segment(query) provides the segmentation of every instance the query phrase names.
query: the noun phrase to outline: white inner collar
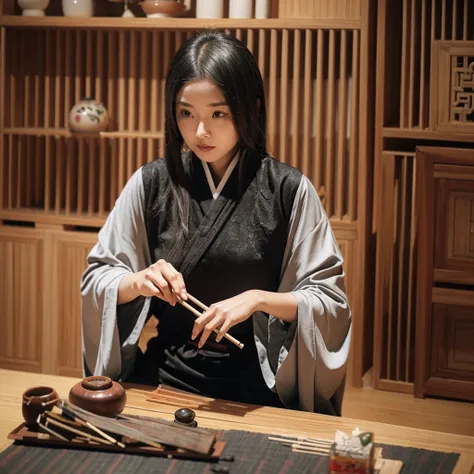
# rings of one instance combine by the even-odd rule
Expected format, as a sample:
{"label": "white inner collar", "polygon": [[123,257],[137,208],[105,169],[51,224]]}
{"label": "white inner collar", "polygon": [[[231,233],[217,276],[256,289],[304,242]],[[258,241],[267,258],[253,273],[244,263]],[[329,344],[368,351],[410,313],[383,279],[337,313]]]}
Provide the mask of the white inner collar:
{"label": "white inner collar", "polygon": [[218,198],[223,188],[228,180],[238,161],[240,153],[237,153],[232,160],[228,166],[226,170],[217,187],[217,189],[215,185],[209,166],[205,161],[201,161],[203,166],[210,189],[214,200]]}

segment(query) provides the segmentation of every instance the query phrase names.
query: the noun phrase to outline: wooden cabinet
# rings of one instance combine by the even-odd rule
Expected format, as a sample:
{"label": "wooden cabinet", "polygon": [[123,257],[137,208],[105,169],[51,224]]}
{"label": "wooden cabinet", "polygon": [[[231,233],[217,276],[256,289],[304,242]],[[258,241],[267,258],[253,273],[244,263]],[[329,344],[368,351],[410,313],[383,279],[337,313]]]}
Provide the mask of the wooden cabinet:
{"label": "wooden cabinet", "polygon": [[0,367],[15,370],[23,370],[78,377],[82,376],[81,345],[81,307],[79,287],[81,275],[85,268],[87,254],[96,241],[97,235],[91,232],[75,232],[60,230],[56,227],[41,228],[5,225],[0,227],[0,303],[2,309],[0,337]]}
{"label": "wooden cabinet", "polygon": [[425,147],[417,150],[417,188],[420,193],[417,212],[418,218],[418,258],[415,396],[432,395],[463,399],[474,400],[474,150]]}
{"label": "wooden cabinet", "polygon": [[[455,0],[411,1],[377,0],[375,135],[373,232],[376,240],[376,252],[374,318],[374,388],[413,394],[414,386],[416,332],[414,322],[420,317],[416,307],[416,277],[418,265],[418,246],[433,242],[433,234],[420,236],[417,231],[419,190],[417,185],[416,148],[422,146],[474,147],[474,117],[472,105],[472,66],[474,54],[474,27],[473,2]],[[473,193],[459,183],[465,178],[463,166],[470,169],[472,161],[455,165],[452,170],[458,169],[462,176],[451,183],[459,189],[450,188],[451,198],[443,200],[446,234],[437,236],[435,280],[457,280],[457,284],[467,284],[467,273],[461,274],[460,267],[467,261],[468,245],[467,221],[468,195]],[[432,195],[436,197],[440,191],[437,187]],[[444,232],[438,226],[437,232]]]}
{"label": "wooden cabinet", "polygon": [[33,228],[4,227],[0,225],[0,306],[2,310],[0,334],[0,366],[4,368],[37,372],[42,372],[42,340],[43,334],[42,327],[44,319],[43,304],[43,290],[45,281],[43,277],[44,259],[44,239],[42,234]]}

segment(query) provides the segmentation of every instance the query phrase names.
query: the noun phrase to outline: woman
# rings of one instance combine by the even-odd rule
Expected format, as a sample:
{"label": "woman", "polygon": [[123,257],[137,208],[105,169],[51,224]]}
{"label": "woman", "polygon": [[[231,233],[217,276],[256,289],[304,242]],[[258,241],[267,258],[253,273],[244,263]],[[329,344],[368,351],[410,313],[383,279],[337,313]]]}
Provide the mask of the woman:
{"label": "woman", "polygon": [[[177,53],[169,69],[166,82],[166,156],[137,170],[121,193],[88,258],[88,266],[82,278],[84,373],[104,374],[116,379],[156,385],[161,383],[208,396],[242,402],[278,406],[340,415],[351,329],[351,318],[343,283],[342,259],[326,216],[312,184],[299,171],[268,156],[266,149],[266,112],[262,77],[251,53],[236,38],[217,32],[204,32],[189,40]],[[153,314],[158,320],[158,336],[150,341],[144,354],[136,348],[143,326]],[[187,299],[187,292],[211,307],[199,319],[177,302]],[[245,344],[241,350],[221,336],[227,332]]]}

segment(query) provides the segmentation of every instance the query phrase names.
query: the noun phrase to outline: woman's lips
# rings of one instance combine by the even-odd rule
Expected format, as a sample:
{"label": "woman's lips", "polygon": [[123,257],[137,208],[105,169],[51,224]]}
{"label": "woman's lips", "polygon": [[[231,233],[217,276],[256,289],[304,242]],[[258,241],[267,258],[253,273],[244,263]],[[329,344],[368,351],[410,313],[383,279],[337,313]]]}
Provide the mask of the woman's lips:
{"label": "woman's lips", "polygon": [[198,148],[202,151],[204,151],[204,152],[213,150],[216,147],[212,146],[199,146],[198,144]]}

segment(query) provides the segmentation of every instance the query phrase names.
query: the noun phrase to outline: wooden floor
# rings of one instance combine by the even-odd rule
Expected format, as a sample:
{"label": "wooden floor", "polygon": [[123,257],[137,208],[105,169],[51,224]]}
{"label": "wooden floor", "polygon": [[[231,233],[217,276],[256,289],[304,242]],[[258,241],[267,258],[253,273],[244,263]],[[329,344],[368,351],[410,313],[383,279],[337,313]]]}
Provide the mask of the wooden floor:
{"label": "wooden floor", "polygon": [[460,402],[427,398],[423,399],[415,399],[412,395],[380,391],[368,387],[360,389],[348,388],[345,394],[342,416],[346,417],[362,419],[412,427],[465,435],[474,436],[474,403]]}

